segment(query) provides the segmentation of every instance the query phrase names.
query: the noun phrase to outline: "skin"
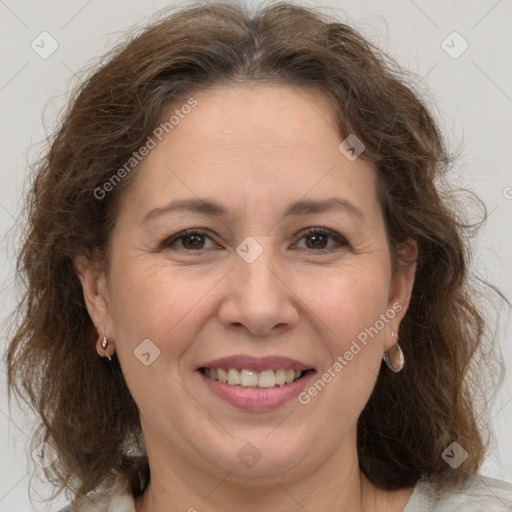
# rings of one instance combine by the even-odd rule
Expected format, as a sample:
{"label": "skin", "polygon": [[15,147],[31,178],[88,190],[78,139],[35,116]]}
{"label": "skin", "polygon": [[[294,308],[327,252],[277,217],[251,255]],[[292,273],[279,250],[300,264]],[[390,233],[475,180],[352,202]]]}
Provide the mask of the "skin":
{"label": "skin", "polygon": [[[414,264],[393,273],[383,217],[376,195],[376,170],[361,158],[351,162],[337,149],[340,143],[331,106],[321,93],[268,84],[255,86],[215,87],[195,96],[199,104],[142,161],[133,182],[125,192],[109,247],[110,264],[105,272],[91,262],[78,261],[88,311],[100,334],[105,329],[109,342],[106,352],[98,341],[98,355],[117,353],[129,388],[138,406],[151,469],[151,481],[144,495],[136,499],[136,512],[196,509],[200,511],[319,511],[400,511],[413,490],[384,491],[372,486],[359,469],[356,446],[356,422],[375,385],[383,354],[397,343],[393,335],[406,311],[414,279]],[[280,355],[295,358],[317,368],[317,378],[350,348],[352,341],[397,302],[403,307],[307,406],[293,400],[272,411],[255,413],[237,409],[214,396],[194,371],[199,364],[220,357],[243,353],[255,356]],[[171,212],[143,219],[152,210],[166,205],[170,200],[200,197],[215,200],[229,209],[227,216],[209,216],[185,211]],[[343,209],[282,218],[287,205],[300,199],[324,199],[340,196],[361,211],[359,216]],[[235,250],[248,235],[256,239],[264,251],[253,263],[247,263]],[[147,367],[133,354],[139,343],[148,338],[160,349],[160,355]],[[261,452],[261,459],[249,469],[240,462],[236,453],[249,441]],[[209,236],[182,239],[163,250],[160,244],[169,236],[189,228],[205,229]],[[311,227],[323,227],[347,239],[340,245],[335,237],[304,234]],[[414,259],[417,250],[412,242],[400,248],[406,257]],[[320,253],[321,248],[336,248],[328,253]]]}

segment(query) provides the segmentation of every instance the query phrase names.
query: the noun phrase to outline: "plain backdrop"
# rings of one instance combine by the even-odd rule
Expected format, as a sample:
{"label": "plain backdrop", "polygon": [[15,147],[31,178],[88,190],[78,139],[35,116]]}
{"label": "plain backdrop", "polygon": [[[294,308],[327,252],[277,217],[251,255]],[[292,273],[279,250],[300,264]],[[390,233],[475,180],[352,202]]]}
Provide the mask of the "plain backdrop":
{"label": "plain backdrop", "polygon": [[[453,184],[474,190],[485,202],[490,214],[486,226],[477,239],[475,261],[477,274],[498,285],[508,298],[512,298],[512,244],[510,234],[512,206],[511,146],[512,142],[512,69],[510,65],[512,1],[508,0],[395,0],[391,1],[325,0],[321,2],[340,20],[353,25],[418,76],[419,84],[430,91],[430,100],[435,101],[438,115],[453,145],[462,144],[461,160],[452,178]],[[0,321],[4,320],[15,305],[13,281],[16,237],[4,235],[15,223],[23,201],[27,161],[37,154],[37,144],[45,139],[45,125],[51,128],[69,90],[74,74],[108,49],[133,25],[146,19],[172,2],[155,0],[146,1],[80,0],[57,1],[35,0],[0,0],[1,73],[0,78],[1,126],[0,209],[1,256],[0,273]],[[33,419],[15,407],[8,409],[5,373],[3,366],[0,390],[0,512],[39,510],[57,510],[66,503],[63,499],[47,505],[37,500],[48,495],[49,486],[37,485],[30,501],[28,492],[31,470],[27,448]],[[496,437],[481,472],[486,475],[512,481],[512,388],[509,313],[506,307],[496,328],[508,372],[494,404],[491,422]],[[52,55],[40,55],[58,44]],[[2,329],[2,352],[7,340]]]}

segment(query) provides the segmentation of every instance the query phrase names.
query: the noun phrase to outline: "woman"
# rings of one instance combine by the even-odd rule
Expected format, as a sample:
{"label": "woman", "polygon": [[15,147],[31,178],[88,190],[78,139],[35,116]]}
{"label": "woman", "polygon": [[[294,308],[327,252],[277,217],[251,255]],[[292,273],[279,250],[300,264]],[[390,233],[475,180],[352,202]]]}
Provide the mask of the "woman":
{"label": "woman", "polygon": [[437,125],[420,98],[404,84],[403,73],[353,29],[312,10],[280,2],[253,14],[236,3],[189,7],[160,20],[119,48],[79,88],[37,173],[29,203],[30,227],[19,258],[28,283],[21,320],[8,351],[9,385],[27,398],[43,419],[33,446],[43,446],[47,479],[74,498],[68,510],[151,511],[177,510],[364,511],[507,510],[512,506],[512,485],[476,474],[486,453],[474,395],[479,390],[475,360],[486,342],[484,321],[469,282],[464,229],[439,187],[451,161]]}

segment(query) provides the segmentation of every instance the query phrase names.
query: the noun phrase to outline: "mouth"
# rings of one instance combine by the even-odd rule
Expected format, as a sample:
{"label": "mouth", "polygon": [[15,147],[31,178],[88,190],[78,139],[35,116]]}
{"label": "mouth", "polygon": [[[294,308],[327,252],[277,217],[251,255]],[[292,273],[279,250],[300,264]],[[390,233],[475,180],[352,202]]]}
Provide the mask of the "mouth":
{"label": "mouth", "polygon": [[307,386],[309,381],[316,372],[312,365],[291,358],[278,355],[261,357],[256,357],[246,354],[239,354],[204,362],[197,366],[195,373],[199,376],[201,381],[212,394],[238,409],[251,412],[264,412],[274,410],[292,401]]}
{"label": "mouth", "polygon": [[247,389],[268,389],[285,387],[304,378],[315,371],[314,369],[299,370],[280,368],[276,370],[268,369],[261,371],[257,371],[253,369],[241,368],[231,368],[227,369],[218,367],[201,367],[197,370],[211,380],[216,381],[236,387]]}

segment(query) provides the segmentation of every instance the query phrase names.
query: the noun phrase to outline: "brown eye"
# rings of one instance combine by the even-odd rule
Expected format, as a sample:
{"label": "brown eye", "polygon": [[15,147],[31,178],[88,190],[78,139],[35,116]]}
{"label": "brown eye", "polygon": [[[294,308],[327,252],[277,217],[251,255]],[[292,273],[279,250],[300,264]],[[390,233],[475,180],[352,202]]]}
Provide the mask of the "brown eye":
{"label": "brown eye", "polygon": [[345,238],[333,231],[322,228],[315,228],[309,230],[304,233],[300,240],[305,240],[305,247],[298,247],[302,249],[311,249],[315,252],[322,253],[332,252],[338,250],[349,247],[349,244]]}
{"label": "brown eye", "polygon": [[186,249],[202,249],[204,245],[204,235],[200,234],[194,234],[192,235],[187,235],[181,238],[182,244]]}
{"label": "brown eye", "polygon": [[175,250],[198,251],[208,248],[206,246],[207,240],[212,240],[210,236],[203,231],[190,229],[178,233],[167,238],[160,244],[159,248],[160,250],[169,249]]}
{"label": "brown eye", "polygon": [[321,248],[321,249],[325,248],[327,243],[328,243],[328,236],[324,234],[320,233],[316,233],[314,234],[308,235],[304,238],[308,241],[306,241],[306,244],[308,248]]}

